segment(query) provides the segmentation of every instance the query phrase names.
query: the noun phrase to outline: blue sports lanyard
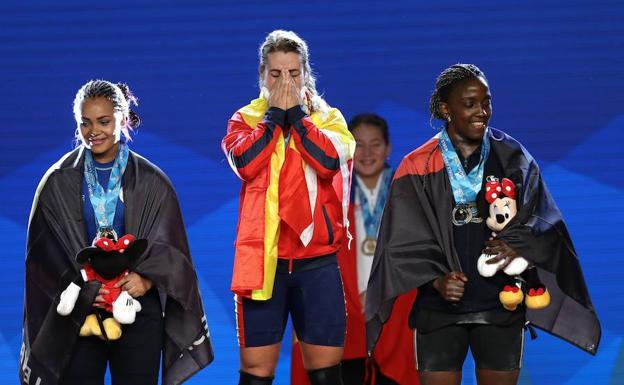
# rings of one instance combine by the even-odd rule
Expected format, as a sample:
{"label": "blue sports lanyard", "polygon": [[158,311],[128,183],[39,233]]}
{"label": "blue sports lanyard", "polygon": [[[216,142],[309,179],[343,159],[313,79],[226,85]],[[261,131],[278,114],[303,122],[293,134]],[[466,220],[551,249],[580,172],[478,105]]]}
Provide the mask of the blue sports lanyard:
{"label": "blue sports lanyard", "polygon": [[382,213],[387,197],[392,179],[394,173],[390,167],[387,167],[382,171],[379,194],[374,206],[374,209],[371,211],[366,195],[357,182],[355,186],[356,193],[359,200],[362,216],[367,238],[376,238]]}
{"label": "blue sports lanyard", "polygon": [[127,144],[119,142],[118,151],[109,177],[107,190],[105,191],[98,181],[97,175],[91,150],[85,150],[84,178],[87,184],[89,194],[89,198],[94,210],[94,215],[97,221],[98,231],[103,228],[112,228],[118,199],[121,188],[121,180],[127,164],[129,151]]}
{"label": "blue sports lanyard", "polygon": [[452,142],[449,137],[445,128],[440,132],[439,142],[442,155],[450,181],[453,192],[454,200],[457,205],[463,205],[474,202],[478,193],[481,189],[485,163],[488,157],[490,149],[490,144],[488,136],[489,128],[486,128],[482,142],[480,158],[478,166],[472,169],[467,175],[460,161]]}

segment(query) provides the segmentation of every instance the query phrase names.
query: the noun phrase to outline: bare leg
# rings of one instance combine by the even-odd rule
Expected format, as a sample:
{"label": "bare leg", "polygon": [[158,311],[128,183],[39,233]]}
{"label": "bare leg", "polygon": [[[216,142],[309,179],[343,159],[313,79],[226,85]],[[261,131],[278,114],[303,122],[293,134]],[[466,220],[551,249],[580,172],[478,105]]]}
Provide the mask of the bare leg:
{"label": "bare leg", "polygon": [[270,377],[274,375],[279,355],[281,342],[276,344],[259,347],[248,347],[240,348],[240,370],[258,377]]}
{"label": "bare leg", "polygon": [[419,373],[420,381],[421,385],[460,385],[462,377],[462,371],[421,371]]}
{"label": "bare leg", "polygon": [[304,367],[307,370],[311,370],[329,367],[339,364],[341,360],[343,352],[343,348],[339,347],[315,345],[309,344],[299,341],[301,347]]}
{"label": "bare leg", "polygon": [[477,381],[478,385],[516,385],[518,380],[519,374],[519,370],[509,371],[497,371],[493,370],[477,369],[476,371]]}

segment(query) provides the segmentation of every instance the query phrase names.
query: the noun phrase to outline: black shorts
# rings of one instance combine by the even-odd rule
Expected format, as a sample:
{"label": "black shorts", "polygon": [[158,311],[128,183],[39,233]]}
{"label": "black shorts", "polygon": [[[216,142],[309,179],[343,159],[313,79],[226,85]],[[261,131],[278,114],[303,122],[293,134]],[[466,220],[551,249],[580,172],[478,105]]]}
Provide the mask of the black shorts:
{"label": "black shorts", "polygon": [[523,351],[524,337],[524,321],[520,320],[508,325],[480,324],[453,324],[425,333],[416,332],[415,337],[417,369],[421,371],[461,371],[469,347],[474,359],[477,369],[504,371],[512,371],[520,369]]}

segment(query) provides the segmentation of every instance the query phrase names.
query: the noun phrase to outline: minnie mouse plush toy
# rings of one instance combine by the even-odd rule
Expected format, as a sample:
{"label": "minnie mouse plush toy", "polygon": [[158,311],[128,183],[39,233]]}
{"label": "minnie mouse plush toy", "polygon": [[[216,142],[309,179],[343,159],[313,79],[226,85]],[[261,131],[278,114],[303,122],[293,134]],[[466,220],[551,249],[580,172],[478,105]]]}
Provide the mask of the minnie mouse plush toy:
{"label": "minnie mouse plush toy", "polygon": [[[499,294],[499,300],[506,309],[512,311],[524,300],[528,309],[542,309],[550,304],[550,295],[547,289],[540,280],[536,269],[523,257],[516,257],[501,271],[510,276],[510,280]],[[493,231],[491,240],[496,237],[514,217],[517,213],[516,196],[516,188],[511,180],[503,177],[501,185],[498,178],[489,175],[486,180],[486,187],[485,198],[489,205],[489,216],[486,220],[486,224]],[[491,264],[485,263],[497,255],[483,254],[478,258],[478,272],[485,277],[490,277],[496,274],[504,263],[504,260]],[[526,299],[523,291],[523,282],[526,289]]]}

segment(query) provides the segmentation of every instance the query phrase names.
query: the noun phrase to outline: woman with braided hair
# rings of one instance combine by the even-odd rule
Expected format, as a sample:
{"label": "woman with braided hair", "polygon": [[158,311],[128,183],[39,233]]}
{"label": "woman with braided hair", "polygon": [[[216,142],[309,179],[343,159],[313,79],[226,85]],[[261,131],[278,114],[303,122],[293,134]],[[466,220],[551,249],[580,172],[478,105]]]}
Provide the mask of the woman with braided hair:
{"label": "woman with braided hair", "polygon": [[[415,331],[417,367],[422,385],[461,384],[462,367],[469,348],[475,360],[477,381],[480,385],[517,383],[522,356],[525,323],[530,323],[570,342],[594,355],[600,338],[600,327],[585,285],[579,262],[561,215],[542,179],[536,162],[518,142],[508,135],[488,125],[492,112],[492,100],[486,76],[476,65],[456,63],[439,74],[430,102],[431,117],[444,122],[439,133],[405,157],[394,176],[389,197],[385,207],[367,293],[366,314],[368,351],[373,349],[384,323],[388,320],[396,297],[415,288],[420,289],[408,321]],[[498,294],[506,279],[501,271],[519,255],[529,260],[551,292],[552,301],[549,308],[533,312],[520,305],[515,311],[505,310],[499,301]],[[516,186],[518,214],[493,241],[483,218],[488,214],[483,194],[487,175],[511,179]],[[483,252],[496,255],[489,263],[503,261],[496,275],[487,279],[477,272],[477,259]]]}
{"label": "woman with braided hair", "polygon": [[[28,230],[24,319],[20,372],[21,384],[44,384],[81,385],[102,384],[108,364],[113,384],[158,384],[161,351],[163,355],[163,384],[178,384],[211,362],[213,356],[197,282],[176,194],[167,176],[154,165],[129,149],[130,132],[140,124],[140,118],[129,107],[137,101],[126,84],[116,84],[103,80],[92,80],[83,85],[77,93],[74,102],[77,148],[65,155],[46,172],[35,194]],[[126,233],[147,241],[147,248],[116,286],[138,300],[142,307],[133,323],[123,325],[120,339],[108,338],[104,327],[100,337],[82,335],[81,326],[89,314],[100,315],[110,292],[95,281],[81,282],[75,306],[68,314],[56,310],[63,290],[81,273],[81,266],[76,260],[77,253],[100,237],[117,238]]]}

